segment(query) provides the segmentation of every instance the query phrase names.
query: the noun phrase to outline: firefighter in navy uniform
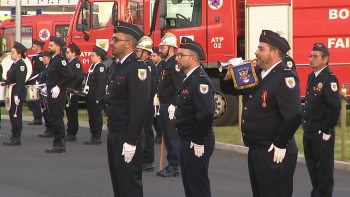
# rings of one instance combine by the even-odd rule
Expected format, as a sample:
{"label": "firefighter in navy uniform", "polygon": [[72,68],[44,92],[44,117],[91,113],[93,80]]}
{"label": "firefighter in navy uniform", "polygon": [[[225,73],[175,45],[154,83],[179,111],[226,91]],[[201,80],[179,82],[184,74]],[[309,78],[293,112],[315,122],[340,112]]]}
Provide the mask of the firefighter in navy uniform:
{"label": "firefighter in navy uniform", "polygon": [[174,120],[169,118],[169,114],[174,113],[175,111],[175,104],[177,91],[182,81],[184,75],[183,71],[179,69],[175,59],[175,50],[177,47],[177,39],[175,35],[169,32],[163,36],[160,44],[159,51],[161,55],[164,60],[163,67],[162,80],[159,81],[158,88],[158,93],[161,106],[160,107],[160,114],[162,122],[162,128],[164,143],[167,151],[167,155],[168,165],[164,169],[157,172],[157,176],[169,177],[176,176],[180,174],[179,164],[179,139],[176,129],[175,131]]}
{"label": "firefighter in navy uniform", "polygon": [[186,197],[198,196],[205,197],[211,197],[210,183],[208,174],[209,160],[214,150],[215,138],[212,126],[215,108],[214,93],[214,87],[210,79],[201,66],[200,62],[204,52],[201,46],[197,43],[186,37],[182,37],[176,59],[179,67],[185,73],[185,77],[177,92],[176,100],[175,121],[175,126],[180,138],[180,166],[182,179]]}
{"label": "firefighter in navy uniform", "polygon": [[101,137],[103,124],[102,109],[105,101],[104,101],[106,93],[107,75],[107,70],[105,64],[102,63],[105,59],[107,52],[103,49],[99,47],[95,46],[93,48],[93,52],[91,57],[93,64],[90,66],[85,84],[84,91],[87,95],[86,96],[86,103],[89,117],[89,121],[91,136],[90,140],[83,141],[85,145],[101,145]]}
{"label": "firefighter in navy uniform", "polygon": [[[78,57],[81,53],[80,49],[75,43],[71,42],[68,46],[68,47],[65,53],[68,60],[68,67],[72,70],[74,77],[73,81],[66,87],[75,90],[81,90],[82,83],[84,79],[84,73],[83,75],[82,65]],[[78,115],[78,107],[79,103],[78,102],[80,97],[79,95],[75,95],[72,93],[68,93],[67,91],[67,104],[65,109],[67,118],[67,134],[65,138],[65,141],[75,141],[77,140],[76,136],[79,128]]]}
{"label": "firefighter in navy uniform", "polygon": [[53,127],[53,135],[54,139],[53,143],[53,147],[45,150],[46,153],[66,153],[65,140],[64,142],[65,134],[65,128],[63,119],[64,115],[64,111],[66,103],[66,88],[71,81],[72,81],[74,76],[71,70],[67,65],[67,61],[62,57],[61,52],[62,48],[67,44],[61,38],[57,37],[51,36],[49,46],[49,52],[52,56],[52,57],[48,66],[46,89],[49,107],[50,113],[52,115]]}
{"label": "firefighter in navy uniform", "polygon": [[[277,33],[267,30],[263,30],[260,36],[258,49],[255,53],[257,60],[257,76],[260,82],[256,86],[242,90],[238,90],[234,88],[232,77],[229,71],[225,77],[220,78],[220,86],[223,93],[234,95],[243,95],[242,130],[243,139],[246,146],[249,147],[248,158],[248,166],[250,177],[251,185],[254,197],[264,196],[275,197],[291,197],[293,192],[293,178],[297,157],[297,149],[294,137],[294,134],[300,125],[302,119],[300,97],[300,89],[296,74],[290,69],[285,67],[283,59],[290,48],[288,42]],[[234,66],[241,65],[241,58],[235,58],[229,62]]]}
{"label": "firefighter in navy uniform", "polygon": [[[48,100],[47,96],[44,96],[42,95],[45,94],[47,95],[47,92],[42,92],[40,96],[41,106],[46,128],[45,132],[38,135],[39,137],[48,138],[53,136],[52,120],[52,116],[50,113],[49,107],[48,104]],[[41,73],[39,79],[39,84],[43,84],[47,82],[46,75],[47,77],[48,70],[48,66],[51,59],[51,56],[49,52],[48,51],[44,51],[42,55],[43,55],[43,62],[46,67]]]}
{"label": "firefighter in navy uniform", "polygon": [[149,102],[149,106],[147,118],[144,126],[144,130],[145,138],[143,156],[144,154],[143,161],[143,170],[154,170],[154,131],[152,126],[153,124],[153,117],[155,112],[153,103],[156,89],[156,68],[153,62],[150,57],[151,53],[153,53],[152,49],[153,45],[153,42],[151,38],[147,36],[143,36],[136,47],[135,51],[137,55],[140,59],[143,59],[151,73],[151,84]]}
{"label": "firefighter in navy uniform", "polygon": [[[46,43],[41,41],[34,39],[32,41],[32,49],[35,56],[33,56],[32,61],[33,70],[32,74],[30,78],[27,82],[26,85],[36,85],[39,80],[39,76],[41,72],[45,69],[45,65],[43,63],[43,57],[42,50],[45,44]],[[32,101],[28,102],[28,105],[33,113],[34,118],[33,121],[28,123],[28,125],[42,125],[42,116],[43,116],[40,105],[40,100],[36,100],[38,101]]]}
{"label": "firefighter in navy uniform", "polygon": [[[162,77],[162,67],[163,61],[160,55],[159,51],[159,47],[153,47],[152,49],[153,53],[151,54],[151,58],[156,67],[156,91],[155,93],[158,98],[158,102],[159,101],[158,90],[158,84]],[[160,105],[156,106],[155,107],[155,114],[153,120],[153,126],[155,130],[156,134],[155,140],[154,138],[155,143],[162,143],[162,131],[161,120],[159,111],[160,109]]]}
{"label": "firefighter in navy uniform", "polygon": [[339,83],[337,78],[328,66],[330,55],[328,48],[323,43],[315,43],[309,58],[310,66],[314,71],[310,74],[308,78],[304,109],[303,124],[304,134],[303,141],[305,158],[312,185],[311,197],[332,197],[334,181],[333,175],[334,171],[334,155],[335,131],[341,108],[341,102],[339,92]]}
{"label": "firefighter in navy uniform", "polygon": [[22,59],[25,59],[26,57],[25,53],[27,50],[21,43],[15,42],[13,47],[11,51],[11,59],[15,62],[11,66],[7,73],[7,79],[3,85],[8,85],[15,84],[12,88],[10,98],[11,96],[11,107],[9,112],[9,116],[12,128],[11,131],[12,134],[9,140],[3,143],[3,145],[10,146],[17,146],[21,145],[21,133],[23,128],[22,121],[22,115],[23,103],[26,97],[25,81],[27,74],[27,67]]}
{"label": "firefighter in navy uniform", "polygon": [[111,79],[108,84],[108,88],[106,98],[106,113],[108,124],[107,147],[108,159],[111,178],[115,197],[123,196],[134,197],[143,197],[142,171],[143,155],[143,129],[146,121],[149,105],[150,86],[151,84],[150,72],[143,60],[139,58],[134,50],[138,42],[144,34],[139,28],[131,24],[120,21],[115,21],[114,26],[114,33],[111,39],[111,50],[113,55],[121,60],[111,74]]}

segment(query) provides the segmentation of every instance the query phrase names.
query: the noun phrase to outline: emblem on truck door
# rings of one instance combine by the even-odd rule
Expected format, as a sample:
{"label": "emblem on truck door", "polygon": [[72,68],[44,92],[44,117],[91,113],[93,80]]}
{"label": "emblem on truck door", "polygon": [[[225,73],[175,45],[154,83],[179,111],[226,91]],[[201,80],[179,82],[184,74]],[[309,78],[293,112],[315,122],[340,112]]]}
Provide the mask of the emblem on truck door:
{"label": "emblem on truck door", "polygon": [[223,4],[223,0],[208,0],[209,7],[214,10],[217,10],[221,8]]}
{"label": "emblem on truck door", "polygon": [[97,46],[105,50],[106,51],[108,51],[109,47],[109,39],[96,39],[96,46]]}
{"label": "emblem on truck door", "polygon": [[47,29],[43,29],[41,30],[40,30],[39,34],[39,38],[43,41],[47,41],[50,37],[50,31]]}

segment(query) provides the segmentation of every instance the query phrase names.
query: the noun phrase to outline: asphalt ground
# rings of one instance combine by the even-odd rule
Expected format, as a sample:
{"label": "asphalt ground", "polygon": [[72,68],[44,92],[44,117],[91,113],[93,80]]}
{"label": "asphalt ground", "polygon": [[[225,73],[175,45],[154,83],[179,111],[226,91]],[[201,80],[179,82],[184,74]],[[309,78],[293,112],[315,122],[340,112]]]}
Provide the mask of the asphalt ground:
{"label": "asphalt ground", "polygon": [[[29,126],[24,122],[24,128],[22,134],[22,145],[17,147],[9,147],[0,145],[0,197],[110,197],[114,196],[110,179],[107,159],[106,140],[106,131],[103,131],[103,145],[89,146],[83,144],[83,141],[90,138],[89,128],[80,128],[78,134],[78,142],[66,142],[67,154],[50,154],[44,153],[44,149],[52,146],[52,138],[46,139],[37,137],[37,134],[44,131],[44,126]],[[245,197],[252,197],[247,165],[247,155],[216,149],[211,159],[209,172],[213,197],[230,197],[234,196]],[[185,196],[182,184],[181,177],[174,177],[166,178],[155,176],[156,171],[143,173],[144,197],[174,197]],[[311,189],[311,185],[305,164],[297,164],[296,171],[294,177],[294,196],[298,197],[303,196],[308,196]],[[350,197],[350,172],[345,171],[335,170],[335,178],[334,197]],[[2,120],[0,135],[0,142],[6,141],[9,137],[3,137],[10,134],[11,127],[9,120]],[[160,145],[155,144],[156,158],[155,166],[157,170],[159,165]],[[166,165],[165,159],[163,164]]]}

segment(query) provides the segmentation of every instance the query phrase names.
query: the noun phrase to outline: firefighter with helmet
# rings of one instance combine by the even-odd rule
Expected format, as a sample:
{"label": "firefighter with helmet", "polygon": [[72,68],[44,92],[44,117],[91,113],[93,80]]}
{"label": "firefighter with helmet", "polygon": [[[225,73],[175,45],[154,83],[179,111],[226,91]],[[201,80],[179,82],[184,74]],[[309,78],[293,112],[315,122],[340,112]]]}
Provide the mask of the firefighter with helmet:
{"label": "firefighter with helmet", "polygon": [[176,129],[174,125],[175,104],[177,91],[182,81],[184,74],[184,72],[180,70],[175,59],[175,51],[178,47],[177,46],[177,39],[175,35],[169,32],[163,36],[159,45],[159,51],[161,56],[164,60],[161,80],[159,81],[158,88],[158,92],[160,103],[160,114],[162,122],[162,126],[163,136],[164,141],[167,152],[167,159],[169,164],[164,169],[157,172],[157,176],[168,177],[176,176],[180,174],[179,163],[179,137]]}
{"label": "firefighter with helmet", "polygon": [[154,163],[154,133],[152,125],[153,125],[153,116],[155,112],[154,107],[154,99],[156,88],[156,67],[150,57],[152,52],[153,42],[151,38],[147,36],[143,36],[136,47],[135,51],[138,57],[142,59],[146,64],[148,68],[151,73],[151,81],[149,105],[148,113],[144,127],[145,138],[145,142],[143,154],[143,163],[142,170],[153,170],[154,168],[153,161]]}

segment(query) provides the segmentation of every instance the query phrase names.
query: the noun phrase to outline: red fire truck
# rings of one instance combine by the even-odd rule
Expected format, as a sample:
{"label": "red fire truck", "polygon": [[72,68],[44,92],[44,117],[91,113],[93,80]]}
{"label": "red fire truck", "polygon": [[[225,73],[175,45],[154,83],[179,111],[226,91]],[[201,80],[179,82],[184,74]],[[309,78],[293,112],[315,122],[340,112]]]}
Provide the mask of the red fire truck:
{"label": "red fire truck", "polygon": [[341,87],[347,88],[347,95],[350,94],[348,89],[350,69],[349,62],[347,55],[350,45],[350,30],[349,26],[350,14],[350,1],[346,0],[320,1],[316,4],[311,1],[295,0],[175,0],[80,0],[76,8],[66,42],[72,41],[78,44],[83,52],[80,58],[84,66],[85,73],[91,63],[90,57],[94,44],[104,48],[110,53],[109,40],[113,33],[113,21],[117,19],[127,21],[136,25],[146,33],[150,33],[156,47],[159,43],[164,32],[173,32],[178,38],[178,43],[183,35],[189,37],[201,44],[205,52],[206,60],[202,62],[216,89],[215,102],[216,100],[215,125],[231,125],[237,121],[238,113],[238,98],[226,95],[219,91],[219,78],[220,74],[217,67],[217,60],[225,62],[232,58],[239,57],[246,59],[254,58],[254,53],[257,48],[260,33],[262,29],[269,29],[275,31],[283,31],[292,48],[289,53],[296,63],[301,85],[302,99],[305,95],[307,76],[311,71],[308,60],[314,42],[321,42],[327,45],[331,53],[330,67],[337,76]]}
{"label": "red fire truck", "polygon": [[[22,16],[22,43],[25,47],[30,48],[32,47],[32,39],[36,39],[41,41],[46,42],[44,50],[47,50],[48,45],[50,36],[56,36],[64,38],[68,35],[69,26],[72,18],[72,14],[55,14],[51,15],[42,15]],[[9,52],[13,46],[15,39],[15,18],[13,17],[2,22],[0,26],[0,30],[1,50],[5,52]],[[32,50],[28,50],[27,55],[32,54]]]}

